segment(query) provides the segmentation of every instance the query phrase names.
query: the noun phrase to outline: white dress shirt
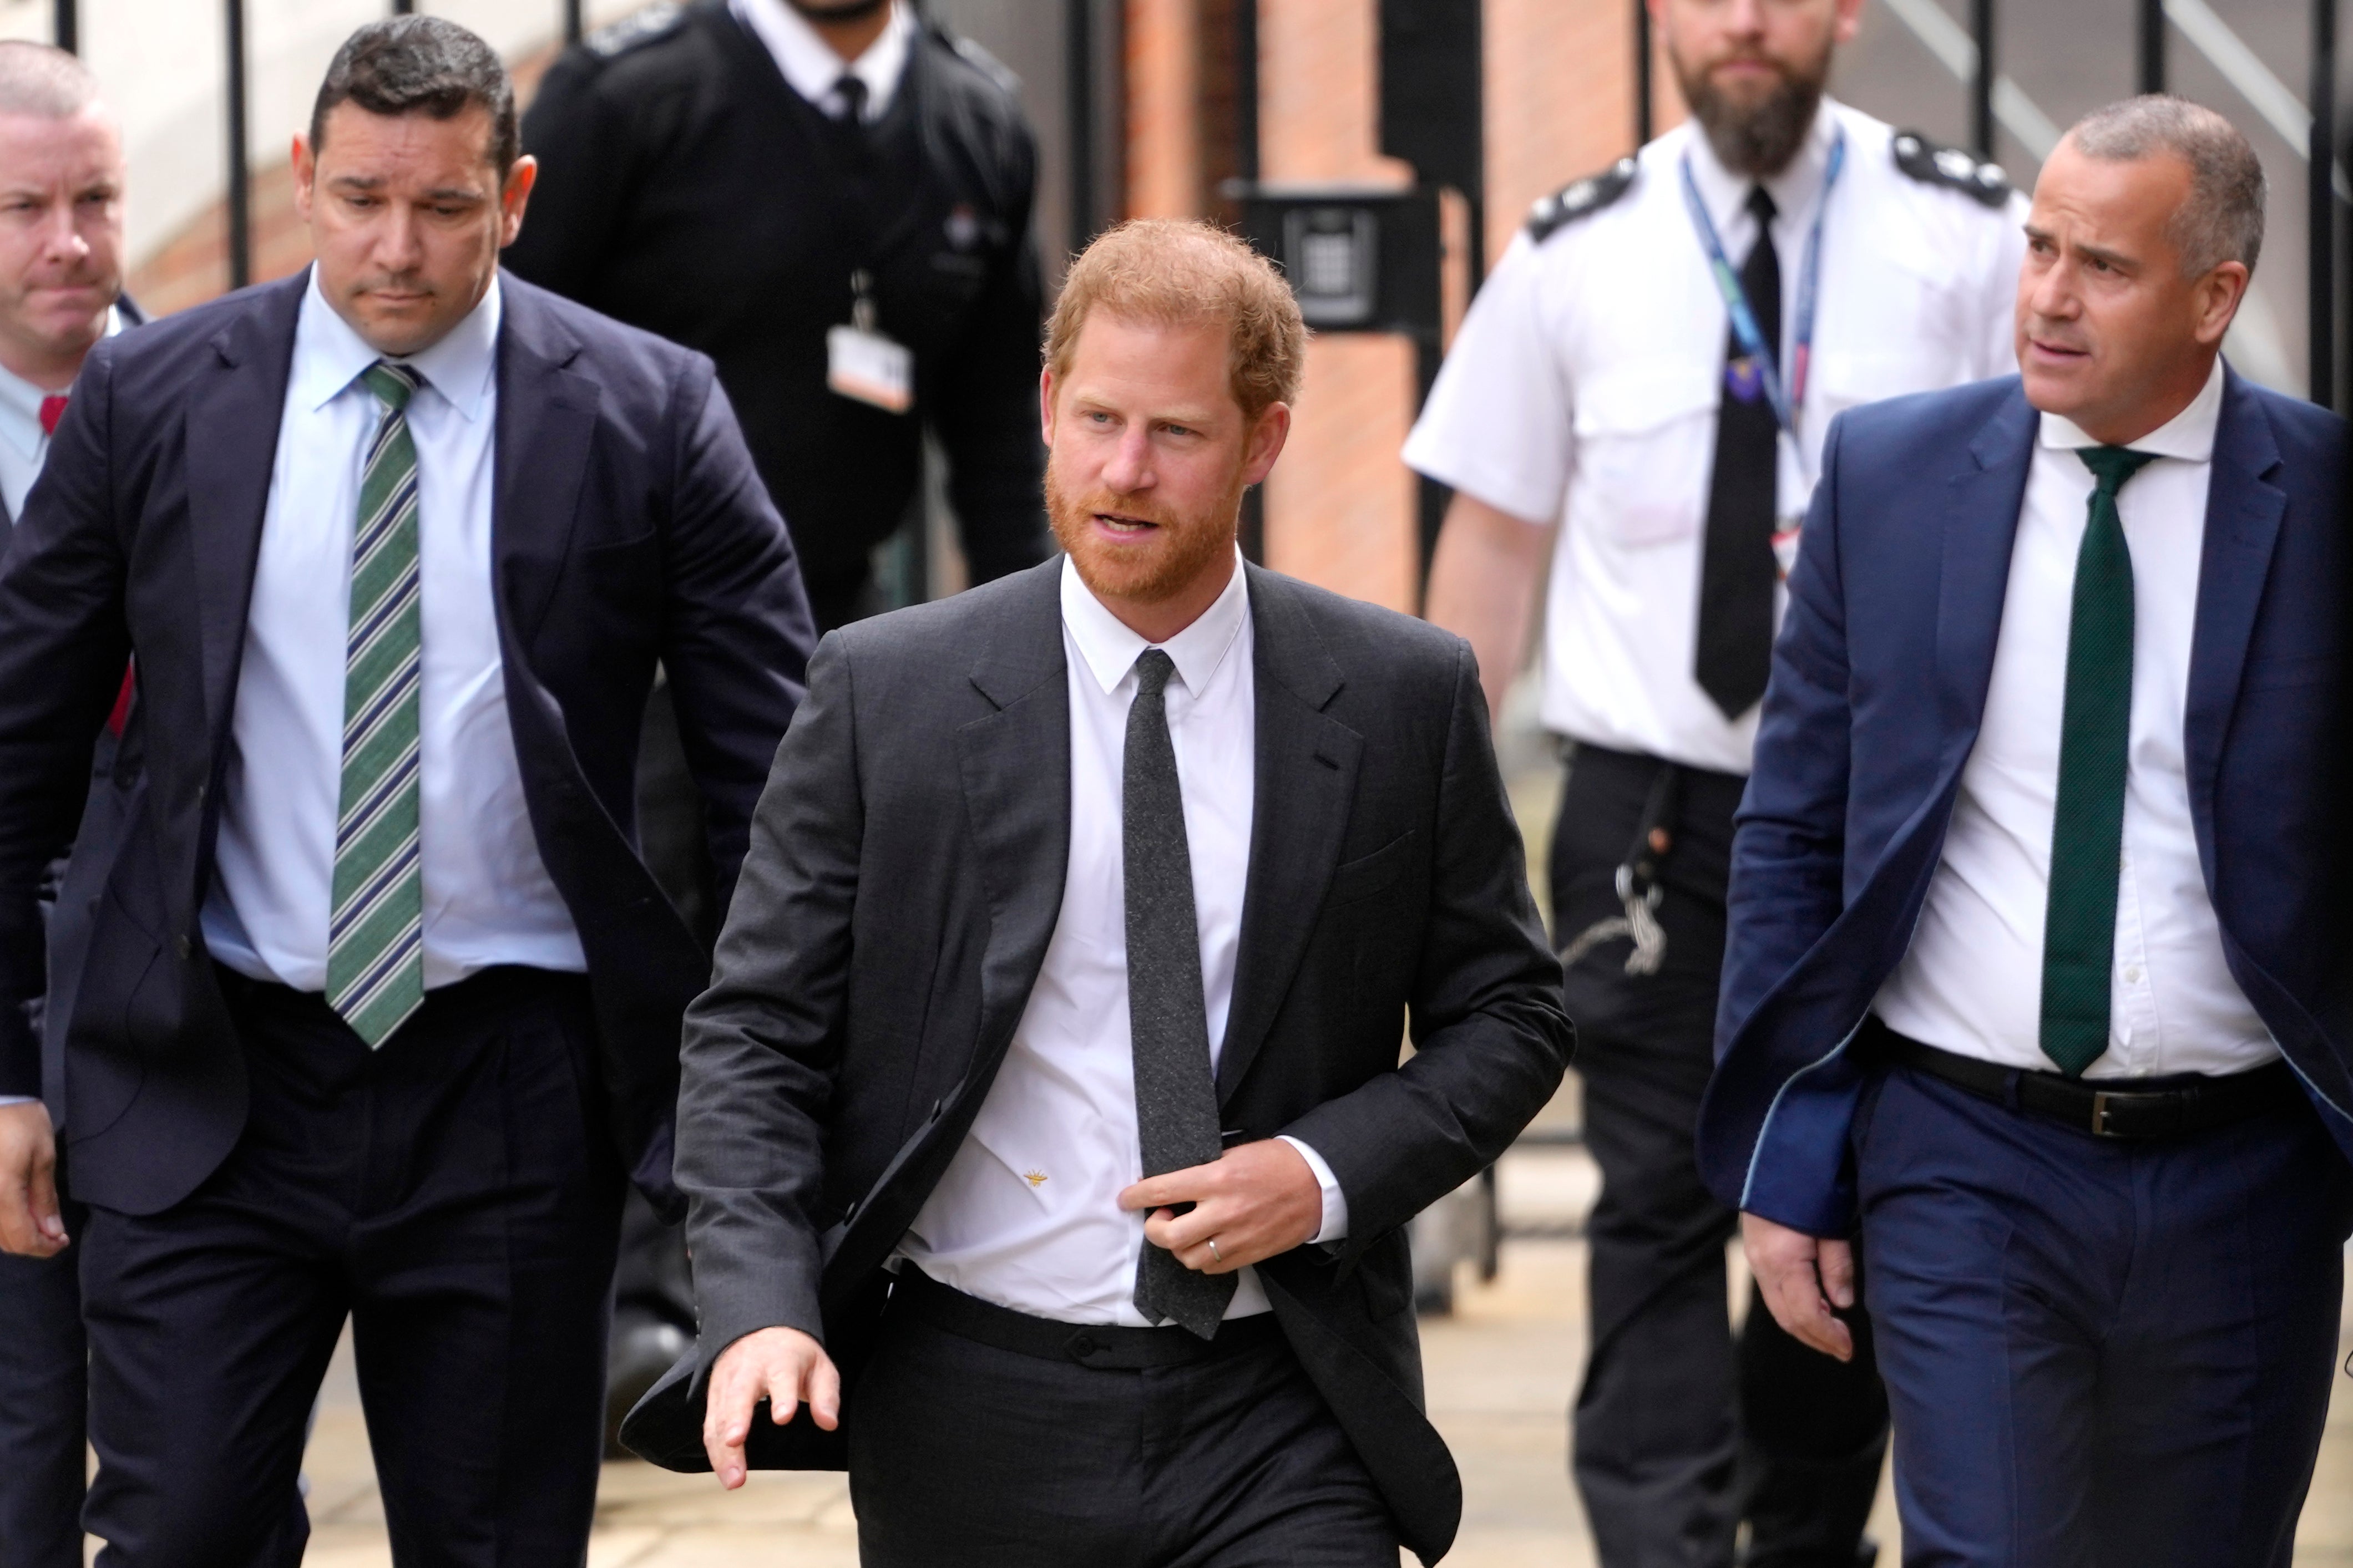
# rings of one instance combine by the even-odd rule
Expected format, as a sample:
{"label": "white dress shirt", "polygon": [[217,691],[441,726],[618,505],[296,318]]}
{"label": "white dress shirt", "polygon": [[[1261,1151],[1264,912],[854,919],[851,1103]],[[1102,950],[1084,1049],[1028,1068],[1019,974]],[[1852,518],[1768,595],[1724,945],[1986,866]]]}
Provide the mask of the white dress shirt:
{"label": "white dress shirt", "polygon": [[[1879,994],[1875,1009],[1892,1029],[1945,1049],[2018,1068],[2052,1069],[2040,1047],[2041,978],[2074,570],[2094,480],[2075,452],[2098,444],[2068,420],[2044,413],[2021,512],[1983,722],[1964,772],[1942,856],[1906,956]],[[2127,782],[2118,892],[2108,1050],[2084,1075],[2094,1079],[2242,1072],[2278,1058],[2278,1047],[2228,971],[2200,860],[2186,783],[2184,726],[2213,443],[2224,384],[2221,362],[2185,411],[2131,447],[2159,455],[2122,486],[2117,505],[2132,559],[2135,619]]]}
{"label": "white dress shirt", "polygon": [[880,120],[892,102],[909,58],[916,25],[907,5],[892,0],[890,18],[881,35],[853,61],[846,62],[801,15],[783,0],[733,0],[732,9],[768,49],[789,87],[828,116],[839,119],[846,107],[838,86],[844,74],[854,75],[865,85],[866,97],[860,121],[871,123]]}
{"label": "white dress shirt", "polygon": [[[325,986],[342,751],[351,558],[364,452],[383,407],[357,377],[380,357],[325,301],[314,273],[301,307],[250,601],[216,858],[216,876],[202,916],[212,956],[245,974],[315,993]],[[420,819],[424,984],[432,989],[499,963],[577,972],[586,967],[575,927],[543,862],[529,818],[507,708],[491,569],[501,292],[495,279],[481,302],[446,339],[404,362],[424,380],[406,410],[417,459],[421,606]]]}
{"label": "white dress shirt", "polygon": [[[1745,205],[1754,181],[1728,171],[1689,121],[1640,150],[1632,184],[1616,200],[1535,239],[1523,228],[1473,300],[1403,452],[1409,467],[1515,517],[1556,528],[1545,631],[1542,717],[1546,728],[1578,741],[1733,774],[1750,769],[1757,710],[1726,720],[1694,676],[1700,581],[1729,318],[1683,193],[1684,156],[1727,257],[1736,267],[1756,242],[1757,225]],[[1990,207],[1961,191],[1915,179],[1897,165],[1887,124],[1827,99],[1790,165],[1763,184],[1778,207],[1771,229],[1780,265],[1785,344],[1795,340],[1798,294],[1815,214],[1824,211],[1818,316],[1798,441],[1781,440],[1777,510],[1787,521],[1801,518],[1818,473],[1821,438],[1835,414],[1863,402],[2012,373],[2012,304],[2022,250],[2023,200]],[[1831,144],[1844,131],[1843,169],[1822,206]]]}
{"label": "white dress shirt", "polygon": [[[26,501],[45,461],[50,438],[40,424],[40,405],[50,394],[0,365],[0,497],[11,520],[21,520]],[[122,329],[120,310],[110,308],[106,336],[112,336]]]}
{"label": "white dress shirt", "polygon": [[[898,1248],[941,1284],[1017,1310],[1063,1321],[1149,1326],[1132,1300],[1145,1216],[1119,1209],[1117,1194],[1142,1176],[1129,1018],[1124,887],[1124,762],[1127,715],[1138,686],[1133,665],[1149,645],[1098,602],[1066,559],[1060,586],[1070,708],[1071,819],[1065,889],[1056,928],[1012,1044],[966,1138]],[[1255,720],[1251,616],[1239,562],[1229,585],[1205,614],[1161,647],[1176,667],[1164,700],[1180,785],[1195,897],[1212,1076],[1221,1054],[1235,975],[1254,811]],[[1286,1138],[1306,1158],[1324,1192],[1319,1243],[1345,1237],[1346,1205],[1330,1168],[1306,1145]],[[1254,1269],[1241,1269],[1228,1318],[1270,1310]]]}

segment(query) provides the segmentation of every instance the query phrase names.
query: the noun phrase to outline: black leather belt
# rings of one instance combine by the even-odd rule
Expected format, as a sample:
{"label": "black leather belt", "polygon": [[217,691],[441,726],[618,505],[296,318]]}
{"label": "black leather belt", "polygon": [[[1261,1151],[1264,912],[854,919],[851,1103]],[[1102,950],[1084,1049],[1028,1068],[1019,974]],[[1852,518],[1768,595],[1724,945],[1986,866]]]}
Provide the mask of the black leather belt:
{"label": "black leather belt", "polygon": [[1945,1080],[1979,1097],[2105,1139],[2145,1141],[2187,1136],[2296,1104],[2303,1099],[2300,1088],[2284,1060],[2226,1078],[2187,1074],[2137,1080],[2082,1080],[2050,1072],[2019,1069],[1949,1052],[1896,1033],[1873,1017],[1868,1020],[1856,1044],[1872,1056]]}
{"label": "black leather belt", "polygon": [[1084,1325],[1038,1318],[971,1297],[929,1278],[911,1263],[902,1263],[895,1276],[887,1310],[906,1315],[958,1337],[1039,1359],[1072,1362],[1100,1370],[1136,1370],[1187,1364],[1219,1359],[1280,1342],[1282,1336],[1271,1312],[1225,1321],[1213,1339],[1205,1340],[1180,1327],[1141,1328],[1114,1325]]}

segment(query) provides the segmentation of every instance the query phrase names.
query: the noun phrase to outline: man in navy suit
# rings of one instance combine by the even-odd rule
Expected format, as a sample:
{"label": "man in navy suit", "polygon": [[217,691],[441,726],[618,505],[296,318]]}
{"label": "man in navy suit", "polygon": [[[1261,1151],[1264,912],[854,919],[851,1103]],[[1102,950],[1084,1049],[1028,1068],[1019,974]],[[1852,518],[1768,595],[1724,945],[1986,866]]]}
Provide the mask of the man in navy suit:
{"label": "man in navy suit", "polygon": [[[0,542],[7,538],[47,457],[49,440],[88,354],[96,343],[142,318],[121,288],[125,164],[119,125],[89,70],[69,54],[48,46],[14,39],[0,44]],[[85,1363],[76,1250],[18,1222],[16,1239],[27,1255],[0,1258],[0,1563],[15,1568],[80,1568],[85,1467]],[[120,744],[127,704],[119,708],[97,748],[73,863],[65,874],[52,921],[50,1000],[69,995],[79,962],[80,908],[103,878],[135,768],[135,743]],[[52,1137],[48,1118],[58,1107],[52,1062],[17,1059],[0,1079],[0,1172],[16,1168],[20,1151]],[[26,1205],[0,1201],[0,1241]]]}
{"label": "man in navy suit", "polygon": [[[632,800],[638,725],[658,660],[670,679],[723,889],[744,854],[752,808],[800,693],[811,626],[788,537],[757,479],[709,361],[499,274],[498,253],[521,226],[534,169],[518,152],[511,83],[489,47],[454,23],[418,16],[364,26],[338,51],[295,159],[297,198],[319,259],[305,274],[178,315],[92,353],[0,581],[0,1086],[37,1059],[17,1005],[41,989],[40,872],[73,826],[65,809],[134,650],[146,742],[145,785],[96,911],[62,1059],[69,1184],[89,1212],[79,1233],[98,1471],[85,1515],[110,1563],[294,1563],[308,1531],[295,1491],[307,1413],[347,1315],[395,1554],[405,1561],[576,1564],[586,1549],[600,1451],[604,1320],[625,1177],[669,1207],[679,1020],[708,963],[636,853]],[[56,1206],[38,1190],[9,1219],[63,1241]],[[0,1190],[37,1183],[45,1145]]]}
{"label": "man in navy suit", "polygon": [[1852,412],[1830,432],[1736,843],[1718,1068],[1703,1116],[1703,1167],[1717,1193],[1741,1208],[1747,1253],[1778,1321],[1818,1350],[1847,1355],[1858,1251],[1894,1417],[1906,1562],[1916,1564],[2285,1564],[2326,1417],[2352,1195],[2353,1100],[2341,823],[2344,424],[2331,414],[2244,383],[2218,356],[2261,246],[2263,175],[2245,140],[2211,110],[2154,96],[2099,110],[2074,127],[2042,168],[2016,310],[2021,375]]}

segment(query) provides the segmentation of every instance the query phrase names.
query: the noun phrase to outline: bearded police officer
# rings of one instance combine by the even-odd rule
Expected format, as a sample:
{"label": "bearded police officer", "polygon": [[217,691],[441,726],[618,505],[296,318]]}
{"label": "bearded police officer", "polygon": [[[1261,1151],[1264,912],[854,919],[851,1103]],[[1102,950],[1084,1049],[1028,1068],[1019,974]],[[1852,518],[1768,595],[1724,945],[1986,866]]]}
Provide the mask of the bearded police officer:
{"label": "bearded police officer", "polygon": [[1029,231],[1036,153],[1008,73],[979,48],[919,16],[907,0],[699,0],[654,5],[590,37],[553,67],[522,126],[543,172],[530,226],[507,259],[517,274],[712,356],[765,481],[790,524],[821,631],[872,610],[870,552],[898,527],[916,488],[923,426],[937,433],[971,579],[983,582],[1045,558],[1041,449],[1032,407],[1042,314],[1039,263]]}
{"label": "bearded police officer", "polygon": [[1575,1471],[1605,1564],[1729,1564],[1745,1518],[1750,1564],[1853,1564],[1885,1447],[1886,1408],[1858,1315],[1856,1358],[1844,1365],[1800,1346],[1752,1308],[1736,1347],[1727,1321],[1725,1247],[1736,1217],[1704,1190],[1693,1158],[1694,1124],[1710,1069],[1732,818],[1747,772],[1782,589],[1829,420],[1857,403],[2007,374],[2022,207],[1999,170],[1823,97],[1834,45],[1852,36],[1862,0],[1651,0],[1651,11],[1695,118],[1609,170],[1541,201],[1472,308],[1405,453],[1409,465],[1457,490],[1432,566],[1429,614],[1476,646],[1493,703],[1520,666],[1546,549],[1551,549],[1541,717],[1567,742],[1568,773],[1551,854],[1555,929],[1580,1037],[1587,1135],[1604,1180],[1591,1227],[1592,1354],[1574,1418]]}

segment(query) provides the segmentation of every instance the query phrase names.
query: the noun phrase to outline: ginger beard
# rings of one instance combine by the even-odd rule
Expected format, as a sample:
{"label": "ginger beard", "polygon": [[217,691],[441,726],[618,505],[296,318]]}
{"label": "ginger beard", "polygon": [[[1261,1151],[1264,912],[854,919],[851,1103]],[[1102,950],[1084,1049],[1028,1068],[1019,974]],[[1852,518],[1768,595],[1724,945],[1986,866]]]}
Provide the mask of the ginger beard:
{"label": "ginger beard", "polygon": [[[1150,496],[1120,496],[1101,489],[1083,495],[1073,494],[1065,480],[1058,449],[1050,449],[1045,482],[1049,518],[1057,541],[1070,556],[1084,584],[1100,598],[1156,604],[1176,596],[1195,581],[1221,552],[1232,551],[1238,535],[1239,510],[1246,485],[1240,454],[1222,498],[1200,515],[1187,517],[1170,512]],[[1096,521],[1101,516],[1145,525],[1109,539]]]}

